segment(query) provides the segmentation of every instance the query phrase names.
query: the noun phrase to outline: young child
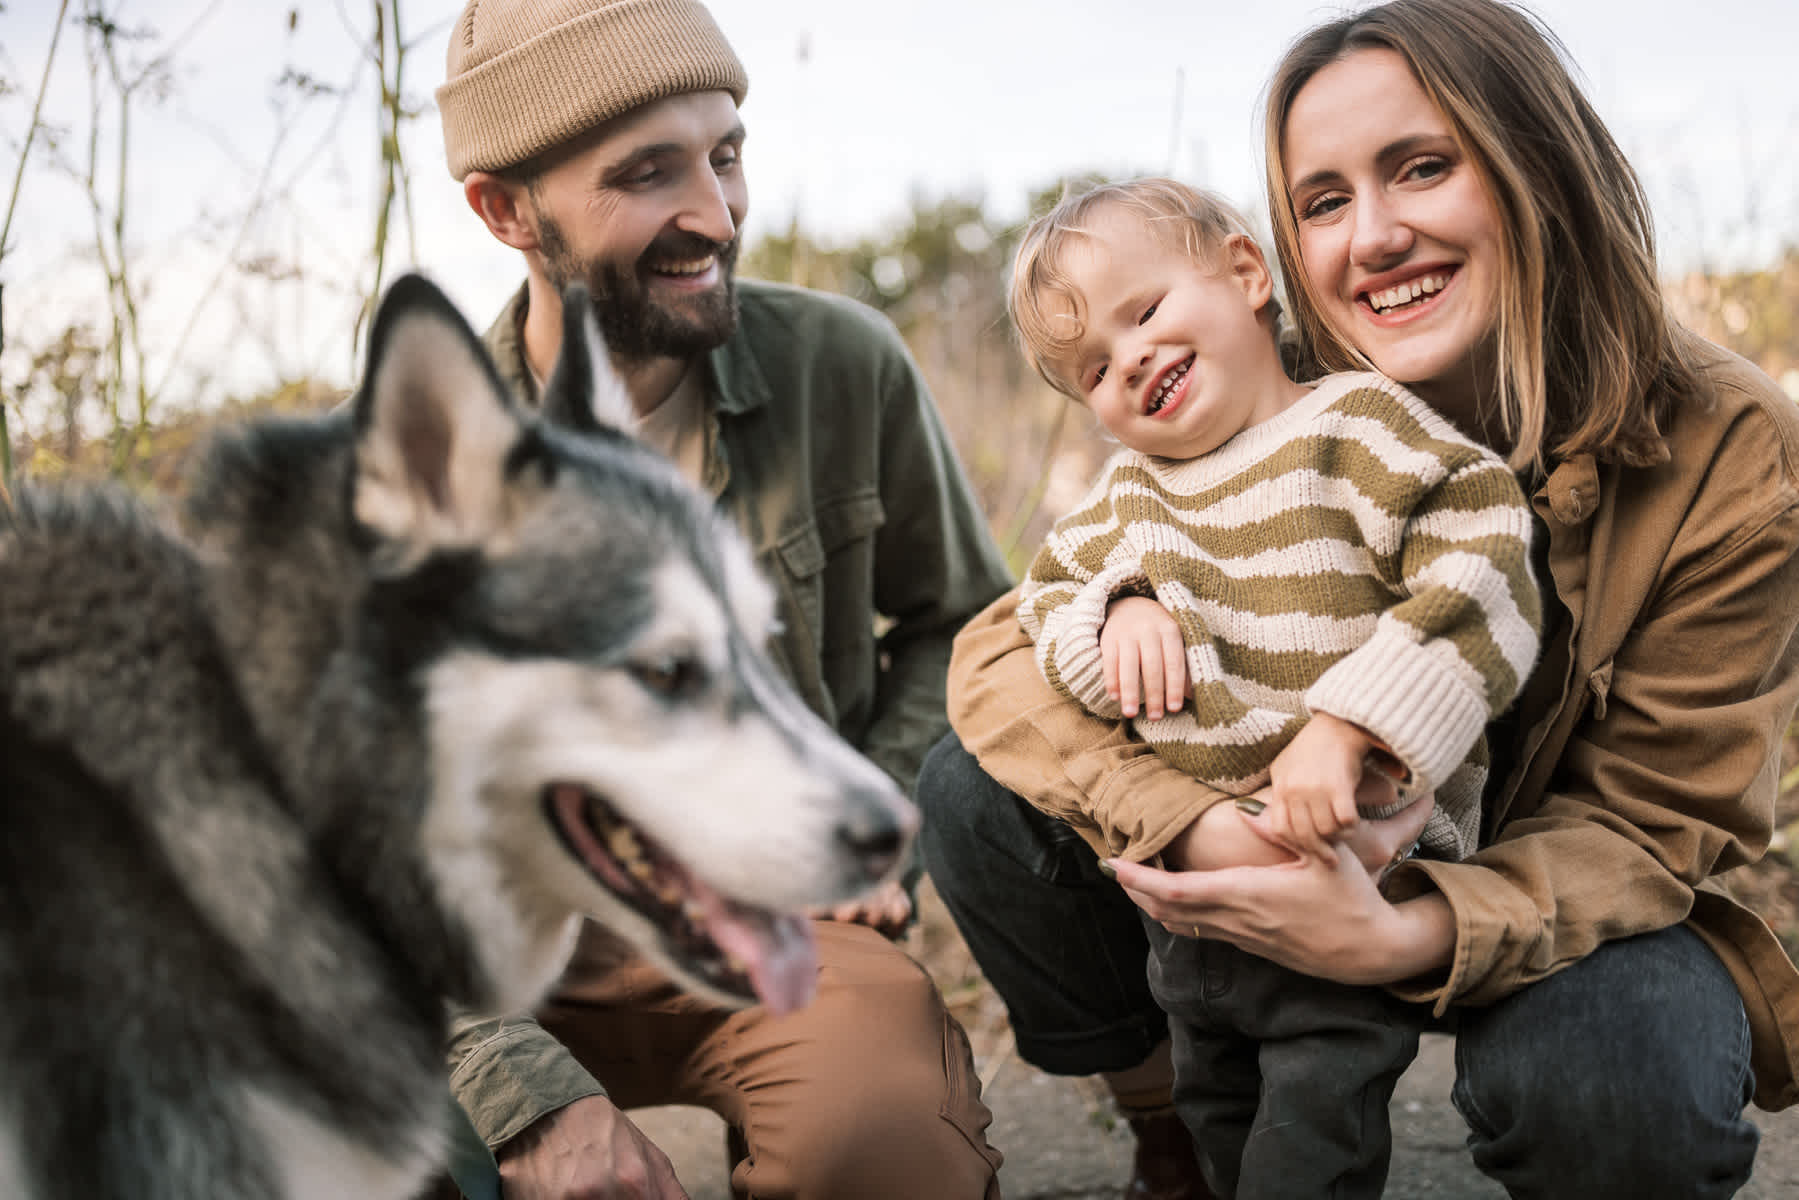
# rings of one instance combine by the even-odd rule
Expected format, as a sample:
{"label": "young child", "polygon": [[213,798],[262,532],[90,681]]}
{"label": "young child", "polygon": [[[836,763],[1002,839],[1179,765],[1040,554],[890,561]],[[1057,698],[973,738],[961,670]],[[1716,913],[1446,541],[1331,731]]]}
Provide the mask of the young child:
{"label": "young child", "polygon": [[[1539,601],[1529,562],[1530,511],[1511,469],[1398,384],[1377,374],[1342,374],[1299,385],[1283,371],[1272,277],[1242,218],[1218,199],[1170,180],[1142,179],[1069,196],[1028,228],[1014,262],[1010,308],[1029,358],[1051,384],[1087,406],[1122,446],[1086,499],[1056,525],[1023,584],[1019,616],[1051,684],[1101,717],[1127,717],[1158,753],[1212,787],[1241,796],[1267,785],[1268,829],[1289,850],[1335,860],[1332,845],[1357,820],[1356,789],[1371,764],[1403,782],[1397,809],[1434,792],[1423,848],[1456,859],[1475,848],[1485,774],[1482,728],[1515,699],[1538,651]],[[1174,936],[1150,920],[1152,989],[1174,1020],[1178,1103],[1205,1157],[1239,1153],[1260,1099],[1262,1119],[1291,1125],[1283,1179],[1245,1190],[1271,1195],[1349,1194],[1384,1178],[1389,1136],[1379,1113],[1416,1046],[1417,1024],[1386,993],[1311,980],[1218,944]],[[1227,848],[1194,865],[1218,868],[1282,853],[1252,838],[1262,857]]]}
{"label": "young child", "polygon": [[1357,818],[1352,796],[1370,755],[1404,780],[1403,797],[1437,796],[1423,845],[1439,857],[1462,858],[1475,844],[1484,776],[1483,726],[1513,701],[1537,653],[1538,595],[1529,567],[1530,510],[1510,469],[1395,382],[1373,374],[1340,374],[1302,386],[1281,366],[1272,278],[1242,219],[1223,201],[1171,180],[1144,179],[1104,186],[1066,199],[1027,229],[1014,265],[1010,308],[1031,361],[1050,383],[1087,406],[1122,446],[1085,500],[1059,522],[1030,567],[1018,612],[1049,682],[1101,717],[1128,717],[1157,752],[1216,789],[1243,796],[1272,781],[1269,826],[1295,849],[1321,855]]}

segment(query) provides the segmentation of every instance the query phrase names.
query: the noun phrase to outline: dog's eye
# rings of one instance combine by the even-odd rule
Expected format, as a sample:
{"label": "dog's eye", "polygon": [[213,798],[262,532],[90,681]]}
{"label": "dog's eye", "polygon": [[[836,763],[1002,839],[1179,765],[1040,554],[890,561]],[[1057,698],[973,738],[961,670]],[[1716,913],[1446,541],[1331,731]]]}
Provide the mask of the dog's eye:
{"label": "dog's eye", "polygon": [[634,678],[648,690],[662,696],[676,696],[689,692],[698,686],[701,678],[701,668],[695,660],[685,657],[669,656],[649,662],[631,664],[629,669]]}

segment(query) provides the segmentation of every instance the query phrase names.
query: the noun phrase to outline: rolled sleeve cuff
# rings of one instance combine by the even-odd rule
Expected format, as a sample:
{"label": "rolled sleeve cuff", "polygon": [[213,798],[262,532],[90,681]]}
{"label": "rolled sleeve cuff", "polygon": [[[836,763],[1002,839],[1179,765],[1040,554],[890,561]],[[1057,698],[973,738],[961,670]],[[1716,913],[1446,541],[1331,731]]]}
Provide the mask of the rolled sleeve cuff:
{"label": "rolled sleeve cuff", "polygon": [[1214,805],[1231,797],[1192,779],[1149,753],[1124,764],[1107,779],[1094,797],[1095,810],[1107,832],[1107,852],[1132,861],[1150,861]]}
{"label": "rolled sleeve cuff", "polygon": [[466,1054],[451,1074],[451,1087],[482,1139],[497,1149],[545,1114],[588,1096],[606,1094],[604,1087],[577,1063],[562,1044],[532,1022],[496,1022]]}
{"label": "rolled sleeve cuff", "polygon": [[[1432,1004],[1434,1014],[1441,1017],[1452,1002],[1487,1004],[1515,991],[1526,981],[1502,965],[1508,960],[1518,960],[1520,938],[1506,931],[1516,929],[1541,929],[1541,917],[1527,899],[1505,884],[1495,872],[1473,863],[1452,863],[1413,858],[1397,867],[1384,886],[1389,900],[1399,903],[1435,890],[1447,900],[1455,919],[1455,944],[1448,970],[1388,985],[1388,990],[1405,1001]],[[1508,897],[1523,908],[1510,912],[1504,901]]]}

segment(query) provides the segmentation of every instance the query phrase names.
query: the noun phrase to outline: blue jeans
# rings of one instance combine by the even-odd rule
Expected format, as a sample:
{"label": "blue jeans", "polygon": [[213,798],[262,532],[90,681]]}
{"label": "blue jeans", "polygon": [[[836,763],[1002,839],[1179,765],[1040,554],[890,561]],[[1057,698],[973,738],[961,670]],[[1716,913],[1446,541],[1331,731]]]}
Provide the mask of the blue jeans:
{"label": "blue jeans", "polygon": [[[1454,1102],[1468,1124],[1474,1162],[1515,1196],[1691,1200],[1732,1195],[1749,1179],[1760,1134],[1742,1115],[1753,1089],[1747,1020],[1739,995],[1721,963],[1695,934],[1678,927],[1606,944],[1585,959],[1488,1007],[1453,1009],[1448,1027],[1457,1037]],[[988,777],[952,735],[932,748],[915,789],[925,814],[920,849],[927,871],[983,972],[1010,1010],[1020,1056],[1049,1073],[1083,1075],[1133,1066],[1167,1035],[1167,1022],[1145,983],[1147,944],[1137,908],[1099,872],[1092,851],[1067,826],[1038,812]]]}

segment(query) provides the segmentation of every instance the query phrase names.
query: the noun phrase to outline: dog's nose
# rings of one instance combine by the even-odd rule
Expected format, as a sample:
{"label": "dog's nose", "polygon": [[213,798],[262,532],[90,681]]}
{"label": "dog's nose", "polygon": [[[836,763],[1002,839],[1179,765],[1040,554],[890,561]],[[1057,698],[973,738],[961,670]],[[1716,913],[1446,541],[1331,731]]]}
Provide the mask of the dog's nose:
{"label": "dog's nose", "polygon": [[838,826],[835,832],[836,840],[858,863],[870,880],[884,879],[899,866],[917,829],[920,820],[918,810],[903,799],[896,805],[888,796],[863,796],[852,807],[853,817]]}

